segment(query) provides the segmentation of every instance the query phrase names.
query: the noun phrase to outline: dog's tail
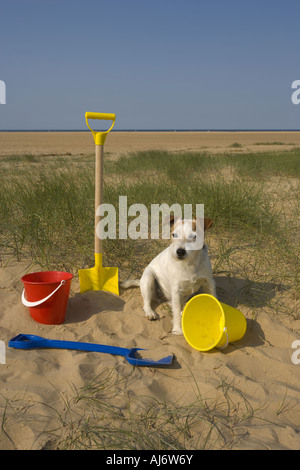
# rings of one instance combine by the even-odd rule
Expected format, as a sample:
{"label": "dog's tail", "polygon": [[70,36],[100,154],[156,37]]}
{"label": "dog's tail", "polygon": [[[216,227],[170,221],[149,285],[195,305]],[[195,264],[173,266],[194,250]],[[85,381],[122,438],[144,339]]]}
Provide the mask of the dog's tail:
{"label": "dog's tail", "polygon": [[139,287],[140,285],[140,280],[138,280],[128,279],[120,283],[120,287],[124,289],[126,289],[132,287]]}

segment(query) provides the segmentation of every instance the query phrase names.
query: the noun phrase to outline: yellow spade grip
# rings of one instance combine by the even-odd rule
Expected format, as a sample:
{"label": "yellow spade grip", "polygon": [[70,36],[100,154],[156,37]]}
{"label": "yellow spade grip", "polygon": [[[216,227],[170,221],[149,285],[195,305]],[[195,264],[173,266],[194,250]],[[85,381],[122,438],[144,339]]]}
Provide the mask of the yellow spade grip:
{"label": "yellow spade grip", "polygon": [[106,120],[110,120],[114,121],[116,116],[112,113],[102,113],[90,112],[86,112],[85,115],[86,119],[91,119]]}
{"label": "yellow spade grip", "polygon": [[[90,112],[86,112],[85,115],[86,121],[88,128],[92,131],[94,138],[95,144],[98,145],[104,145],[106,137],[113,127],[115,123],[115,118],[116,118],[115,114],[111,113],[102,113]],[[89,126],[88,119],[109,120],[113,121],[111,126],[107,131],[101,132],[95,131]]]}

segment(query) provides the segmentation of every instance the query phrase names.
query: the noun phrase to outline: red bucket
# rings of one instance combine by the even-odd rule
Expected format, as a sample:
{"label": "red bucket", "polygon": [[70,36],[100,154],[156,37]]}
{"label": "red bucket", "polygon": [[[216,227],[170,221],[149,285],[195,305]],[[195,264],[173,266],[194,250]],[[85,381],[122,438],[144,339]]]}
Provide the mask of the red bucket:
{"label": "red bucket", "polygon": [[29,308],[30,316],[36,321],[43,324],[59,324],[64,323],[71,283],[74,276],[70,273],[57,271],[46,271],[44,272],[37,272],[24,275],[21,279],[24,285],[24,289],[22,295],[22,303]]}

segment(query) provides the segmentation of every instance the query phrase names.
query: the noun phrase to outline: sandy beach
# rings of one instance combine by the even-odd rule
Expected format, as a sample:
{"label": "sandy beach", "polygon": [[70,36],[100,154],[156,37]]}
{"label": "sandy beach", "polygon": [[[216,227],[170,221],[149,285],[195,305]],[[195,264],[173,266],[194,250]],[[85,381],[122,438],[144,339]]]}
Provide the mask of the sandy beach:
{"label": "sandy beach", "polygon": [[[183,336],[172,335],[171,315],[162,304],[158,309],[159,321],[149,322],[144,316],[139,288],[121,291],[119,296],[100,291],[80,294],[78,279],[73,279],[65,322],[60,325],[42,325],[32,319],[27,308],[21,304],[22,287],[21,276],[34,269],[29,260],[18,261],[11,259],[0,266],[0,339],[5,345],[5,363],[0,364],[0,416],[5,424],[0,431],[0,449],[35,449],[52,448],[51,430],[56,427],[57,413],[66,417],[69,411],[75,421],[84,409],[82,402],[72,401],[72,410],[67,409],[65,397],[70,397],[93,379],[111,371],[118,378],[126,378],[126,382],[117,380],[113,389],[115,406],[124,411],[130,400],[131,412],[139,412],[154,400],[184,406],[195,402],[200,396],[202,405],[213,418],[211,448],[256,449],[300,449],[300,365],[292,362],[293,342],[300,339],[300,320],[286,317],[273,317],[268,310],[268,298],[262,299],[254,314],[250,301],[236,305],[236,294],[241,288],[241,280],[220,275],[216,277],[217,292],[221,300],[237,307],[246,316],[247,328],[245,336],[222,351],[214,349],[204,354],[190,347]],[[165,133],[113,132],[107,141],[106,151],[117,156],[130,152],[148,149],[163,149],[173,151],[245,152],[276,151],[300,146],[300,132],[253,132],[225,133],[169,132]],[[58,132],[40,133],[17,133],[1,132],[0,137],[0,155],[86,155],[95,152],[91,134]],[[100,353],[50,349],[36,350],[16,350],[8,347],[9,340],[20,333],[34,334],[52,339],[89,342],[130,348],[135,347],[147,349],[143,356],[155,359],[174,354],[173,364],[163,368],[133,368],[123,357]],[[265,290],[274,301],[281,299],[284,293],[280,287],[270,284]],[[212,235],[212,244],[219,243]],[[241,147],[230,147],[237,142]],[[193,449],[194,439],[188,445]],[[204,425],[203,432],[208,432]]]}
{"label": "sandy beach", "polygon": [[[105,144],[105,151],[115,155],[125,154],[131,152],[148,150],[189,151],[206,151],[211,153],[265,151],[271,151],[291,149],[295,146],[300,146],[300,132],[194,132],[124,132],[112,131]],[[0,155],[22,155],[26,154],[39,155],[59,155],[63,154],[78,155],[86,155],[94,152],[93,139],[90,132],[0,132]]]}

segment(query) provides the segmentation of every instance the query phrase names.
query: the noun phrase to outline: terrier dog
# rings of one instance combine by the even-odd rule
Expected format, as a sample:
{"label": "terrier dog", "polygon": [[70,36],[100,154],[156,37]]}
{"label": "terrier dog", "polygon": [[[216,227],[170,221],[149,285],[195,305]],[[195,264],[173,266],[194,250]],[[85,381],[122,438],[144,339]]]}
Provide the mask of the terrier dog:
{"label": "terrier dog", "polygon": [[176,219],[170,217],[171,243],[168,247],[155,257],[145,269],[143,274],[140,280],[127,280],[120,284],[121,287],[126,288],[136,286],[140,286],[141,293],[144,301],[144,306],[145,316],[150,320],[154,320],[158,318],[158,314],[153,310],[151,304],[158,292],[163,294],[164,298],[170,303],[172,309],[173,321],[172,334],[182,335],[181,320],[182,311],[186,301],[201,290],[216,297],[216,290],[210,261],[208,255],[207,247],[204,243],[204,232],[212,226],[213,222],[210,218],[204,218],[202,225],[200,219]]}

